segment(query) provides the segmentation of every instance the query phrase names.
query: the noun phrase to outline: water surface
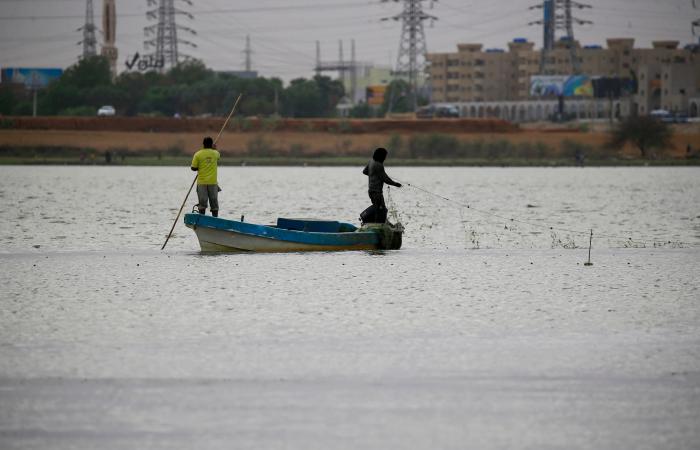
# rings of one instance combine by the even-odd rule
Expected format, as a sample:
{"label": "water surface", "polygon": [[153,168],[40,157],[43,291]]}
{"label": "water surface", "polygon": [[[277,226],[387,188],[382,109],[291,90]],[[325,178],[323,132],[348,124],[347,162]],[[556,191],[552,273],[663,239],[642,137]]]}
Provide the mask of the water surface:
{"label": "water surface", "polygon": [[[2,167],[0,197],[5,215],[0,224],[0,299],[0,448],[344,448],[641,448],[696,448],[700,440],[700,290],[700,171],[696,169],[631,168],[535,169],[388,168],[390,175],[471,207],[463,209],[413,188],[391,189],[391,198],[407,230],[402,251],[391,252],[201,255],[193,232],[179,224],[165,252],[159,251],[192,177],[186,168]],[[272,222],[279,216],[332,218],[351,222],[367,204],[365,179],[358,168],[224,168],[220,170],[222,215],[260,223]],[[559,230],[594,231],[593,266],[586,267],[588,236]]]}

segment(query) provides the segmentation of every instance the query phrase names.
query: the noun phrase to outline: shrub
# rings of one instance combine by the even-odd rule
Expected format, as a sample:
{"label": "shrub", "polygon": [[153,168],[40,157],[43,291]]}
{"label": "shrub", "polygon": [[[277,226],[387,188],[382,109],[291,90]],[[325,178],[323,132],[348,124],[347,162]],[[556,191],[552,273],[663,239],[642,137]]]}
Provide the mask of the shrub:
{"label": "shrub", "polygon": [[294,157],[302,156],[306,151],[306,146],[302,143],[292,143],[289,148],[289,152],[290,156],[296,156]]}
{"label": "shrub", "polygon": [[247,147],[247,151],[249,155],[254,156],[269,156],[273,155],[278,152],[274,147],[272,143],[261,134],[257,134],[252,138],[248,141]]}
{"label": "shrub", "polygon": [[59,115],[64,116],[87,116],[87,117],[96,115],[96,111],[93,107],[87,106],[78,106],[76,107],[66,108],[60,111],[59,110]]}
{"label": "shrub", "polygon": [[267,118],[263,119],[262,124],[262,129],[268,131],[273,131],[280,127],[280,122],[279,118],[275,117],[269,117],[271,118]]}
{"label": "shrub", "polygon": [[408,144],[409,151],[411,158],[429,158],[452,157],[457,156],[460,147],[458,139],[453,136],[436,133],[432,133],[427,135],[419,135],[411,137]]}
{"label": "shrub", "polygon": [[252,124],[250,119],[243,117],[237,117],[235,120],[235,126],[237,130],[242,131],[247,131],[251,129]]}
{"label": "shrub", "polygon": [[337,126],[337,132],[340,133],[351,133],[352,131],[352,127],[351,123],[347,120],[342,119],[344,120],[339,120]]}
{"label": "shrub", "polygon": [[618,124],[611,133],[608,146],[614,148],[622,148],[628,141],[634,145],[639,149],[642,159],[650,156],[655,157],[656,153],[649,154],[649,152],[655,149],[664,150],[671,145],[672,131],[670,127],[665,123],[652,117],[646,116],[630,116]]}
{"label": "shrub", "polygon": [[396,133],[391,135],[386,144],[386,148],[391,152],[396,155],[403,155],[404,147],[404,143],[400,135]]}

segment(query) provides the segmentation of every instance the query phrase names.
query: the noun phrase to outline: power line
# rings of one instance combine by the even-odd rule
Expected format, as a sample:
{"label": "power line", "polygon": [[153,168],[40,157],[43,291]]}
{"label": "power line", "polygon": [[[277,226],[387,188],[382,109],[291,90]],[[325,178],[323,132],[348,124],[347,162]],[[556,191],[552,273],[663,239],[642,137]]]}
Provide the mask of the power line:
{"label": "power line", "polygon": [[[194,11],[198,16],[202,15],[223,14],[233,14],[256,13],[270,11],[282,11],[327,10],[363,7],[370,3],[361,2],[363,3],[354,2],[350,3],[324,5],[315,4],[276,6],[248,8],[220,8],[205,10]],[[84,16],[72,15],[26,15],[24,16],[0,16],[0,20],[52,20],[81,18]],[[119,17],[141,17],[141,13],[121,13]],[[149,0],[149,6],[153,1]]]}

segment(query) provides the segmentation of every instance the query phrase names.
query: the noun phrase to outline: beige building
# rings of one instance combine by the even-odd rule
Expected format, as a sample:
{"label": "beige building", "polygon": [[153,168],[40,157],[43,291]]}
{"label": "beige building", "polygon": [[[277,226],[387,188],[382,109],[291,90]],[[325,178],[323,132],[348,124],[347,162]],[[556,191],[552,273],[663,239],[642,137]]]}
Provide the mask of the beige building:
{"label": "beige building", "polygon": [[[486,102],[520,102],[538,100],[530,96],[530,83],[532,75],[572,75],[571,52],[567,41],[558,41],[548,56],[543,74],[540,69],[542,54],[535,48],[533,43],[523,39],[516,39],[508,45],[508,50],[496,49],[483,49],[482,44],[459,44],[455,53],[431,53],[426,56],[429,63],[428,71],[433,103],[471,104]],[[582,46],[575,40],[574,44],[582,73],[591,77],[637,78],[639,87],[636,95],[629,99],[623,99],[630,104],[623,108],[631,113],[635,111],[644,114],[652,110],[662,108],[672,111],[689,112],[693,103],[691,99],[700,97],[700,53],[690,48],[680,48],[678,41],[655,41],[651,48],[634,48],[634,39],[619,38],[607,40],[607,48],[596,46]]]}

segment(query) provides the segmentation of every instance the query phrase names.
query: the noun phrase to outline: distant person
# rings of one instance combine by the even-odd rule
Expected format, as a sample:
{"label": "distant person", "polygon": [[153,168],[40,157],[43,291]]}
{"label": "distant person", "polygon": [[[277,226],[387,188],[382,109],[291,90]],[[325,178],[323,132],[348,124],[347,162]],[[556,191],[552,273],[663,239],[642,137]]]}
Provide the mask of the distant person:
{"label": "distant person", "polygon": [[379,211],[386,210],[386,207],[383,195],[383,189],[384,183],[401,188],[401,183],[395,182],[387,175],[383,164],[388,154],[386,148],[377,148],[374,152],[372,159],[363,170],[363,174],[368,175],[368,194],[373,206]]}
{"label": "distant person", "polygon": [[105,156],[105,162],[107,165],[111,164],[112,159],[112,155],[110,151],[108,150],[109,151],[105,151],[104,158]]}
{"label": "distant person", "polygon": [[191,171],[198,171],[197,180],[198,210],[200,214],[205,214],[209,201],[210,205],[210,210],[213,217],[218,217],[219,204],[218,203],[218,194],[219,190],[217,178],[217,167],[220,154],[216,149],[211,137],[206,137],[203,141],[203,148],[196,152],[191,163]]}

